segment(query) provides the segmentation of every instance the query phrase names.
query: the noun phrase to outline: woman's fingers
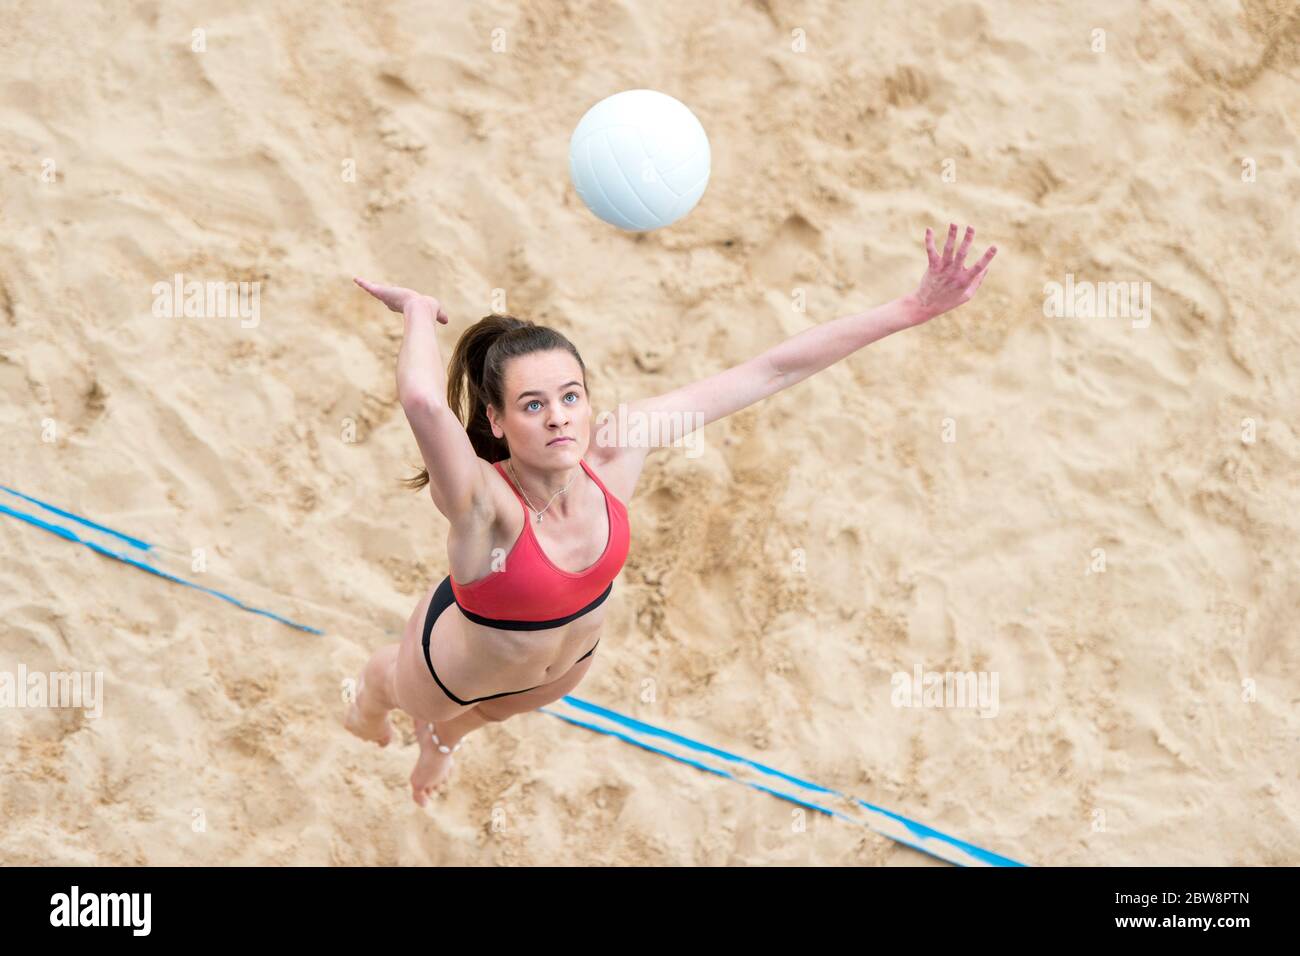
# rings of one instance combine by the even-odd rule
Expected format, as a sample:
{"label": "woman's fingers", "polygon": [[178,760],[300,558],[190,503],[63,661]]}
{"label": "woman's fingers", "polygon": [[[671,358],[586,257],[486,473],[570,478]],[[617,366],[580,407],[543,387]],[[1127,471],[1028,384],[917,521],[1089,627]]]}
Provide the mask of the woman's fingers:
{"label": "woman's fingers", "polygon": [[972,270],[973,280],[968,286],[965,294],[968,299],[973,296],[980,286],[988,273],[990,263],[996,253],[996,247],[992,245]]}
{"label": "woman's fingers", "polygon": [[[363,289],[386,305],[391,311],[402,312],[406,303],[419,294],[412,290],[401,287],[391,286],[370,282],[354,275],[354,281]],[[448,320],[444,317],[442,320],[445,325]]]}
{"label": "woman's fingers", "polygon": [[974,231],[973,227],[968,226],[965,233],[962,243],[958,250],[954,261],[957,267],[961,269],[965,257],[972,243],[974,235]]}
{"label": "woman's fingers", "polygon": [[987,269],[989,264],[996,254],[997,246],[990,246],[983,256],[972,268],[972,272],[979,273]]}
{"label": "woman's fingers", "polygon": [[952,262],[953,251],[957,230],[956,223],[951,223],[942,257],[942,264],[946,266]]}
{"label": "woman's fingers", "polygon": [[[958,225],[951,222],[943,251],[939,253],[935,246],[933,229],[927,228],[925,235],[925,244],[930,267],[936,271],[954,265],[959,269],[965,268],[964,262],[975,237],[974,227],[967,227],[959,248],[955,249]],[[969,268],[972,274],[987,265],[988,260],[992,258],[992,254],[986,253],[985,258],[978,264]],[[991,247],[992,251],[996,251],[996,247]]]}
{"label": "woman's fingers", "polygon": [[370,294],[382,300],[383,298],[384,287],[375,283],[372,283],[359,277],[354,277],[354,281],[362,288]]}
{"label": "woman's fingers", "polygon": [[925,234],[925,242],[930,268],[937,268],[940,263],[939,255],[935,246],[934,242],[932,229],[927,227]]}
{"label": "woman's fingers", "polygon": [[913,296],[924,304],[931,317],[951,310],[970,300],[982,282],[997,251],[997,246],[989,246],[978,262],[967,269],[964,264],[973,243],[975,231],[971,226],[966,227],[964,237],[959,248],[954,249],[958,224],[950,223],[948,236],[942,256],[935,249],[933,229],[925,229],[925,242],[929,266]]}

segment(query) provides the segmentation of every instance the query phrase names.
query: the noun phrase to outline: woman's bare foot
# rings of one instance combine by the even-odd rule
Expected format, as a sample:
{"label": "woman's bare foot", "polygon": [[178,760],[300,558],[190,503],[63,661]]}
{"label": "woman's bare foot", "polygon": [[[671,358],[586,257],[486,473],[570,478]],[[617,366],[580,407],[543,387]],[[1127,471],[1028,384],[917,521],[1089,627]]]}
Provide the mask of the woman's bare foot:
{"label": "woman's bare foot", "polygon": [[453,767],[453,759],[451,754],[443,754],[435,750],[431,752],[422,750],[410,778],[414,800],[421,807],[425,806],[430,795],[444,785]]}
{"label": "woman's bare foot", "polygon": [[429,795],[443,786],[446,782],[454,765],[452,753],[442,753],[433,742],[431,736],[433,729],[432,725],[422,722],[417,724],[417,734],[419,738],[420,751],[416,765],[411,774],[410,779],[414,801],[421,807],[425,806]]}
{"label": "woman's bare foot", "polygon": [[386,746],[392,741],[393,729],[386,713],[366,717],[360,706],[363,699],[364,679],[362,679],[357,695],[345,717],[345,728],[359,738],[377,743],[381,748]]}

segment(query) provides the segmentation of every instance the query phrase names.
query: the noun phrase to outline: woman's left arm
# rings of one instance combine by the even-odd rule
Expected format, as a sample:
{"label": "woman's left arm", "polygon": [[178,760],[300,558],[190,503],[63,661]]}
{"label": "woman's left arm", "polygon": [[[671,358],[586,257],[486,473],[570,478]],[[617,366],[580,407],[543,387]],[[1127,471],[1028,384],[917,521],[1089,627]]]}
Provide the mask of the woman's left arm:
{"label": "woman's left arm", "polygon": [[632,402],[626,406],[630,426],[637,416],[671,417],[675,422],[674,439],[729,415],[802,380],[893,332],[919,325],[970,300],[981,283],[997,250],[992,245],[973,267],[964,267],[964,258],[975,236],[970,226],[959,249],[954,253],[957,226],[952,223],[942,256],[935,249],[932,230],[927,228],[925,238],[929,266],[915,292],[862,313],[845,316],[806,330],[735,367],[661,395]]}
{"label": "woman's left arm", "polygon": [[925,235],[928,266],[917,289],[912,293],[862,313],[846,316],[804,331],[764,353],[781,375],[781,388],[786,388],[835,363],[871,343],[892,333],[921,324],[970,300],[981,283],[996,252],[996,246],[991,246],[974,266],[966,267],[963,263],[974,237],[974,228],[967,227],[963,242],[954,255],[957,225],[952,223],[942,256],[935,249],[932,229],[927,228]]}

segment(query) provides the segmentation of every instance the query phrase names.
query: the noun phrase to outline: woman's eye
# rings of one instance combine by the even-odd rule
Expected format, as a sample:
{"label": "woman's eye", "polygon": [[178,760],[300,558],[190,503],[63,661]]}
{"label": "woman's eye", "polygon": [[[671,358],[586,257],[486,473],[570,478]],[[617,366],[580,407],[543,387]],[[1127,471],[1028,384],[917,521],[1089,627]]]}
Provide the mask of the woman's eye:
{"label": "woman's eye", "polygon": [[[532,400],[525,406],[526,410],[531,408],[532,405],[536,404],[540,404],[540,400]],[[575,392],[569,392],[571,393],[566,393],[565,398],[572,396],[576,399],[581,397]],[[570,404],[575,404],[573,403],[567,403]]]}

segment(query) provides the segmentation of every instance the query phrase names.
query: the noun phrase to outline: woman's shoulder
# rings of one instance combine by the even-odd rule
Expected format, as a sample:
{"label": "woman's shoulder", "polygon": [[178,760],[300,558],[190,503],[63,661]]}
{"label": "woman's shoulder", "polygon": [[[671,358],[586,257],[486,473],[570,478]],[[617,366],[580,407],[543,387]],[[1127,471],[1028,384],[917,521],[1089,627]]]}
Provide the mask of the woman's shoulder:
{"label": "woman's shoulder", "polygon": [[625,508],[630,500],[644,464],[645,452],[641,449],[639,454],[627,454],[638,450],[623,448],[602,448],[593,443],[583,459],[589,469],[610,494],[614,496]]}
{"label": "woman's shoulder", "polygon": [[488,490],[487,507],[481,507],[459,527],[453,526],[453,532],[460,538],[477,538],[499,532],[503,526],[508,525],[514,520],[517,524],[518,514],[521,510],[521,502],[504,472],[500,461],[488,463],[484,458],[478,458]]}

